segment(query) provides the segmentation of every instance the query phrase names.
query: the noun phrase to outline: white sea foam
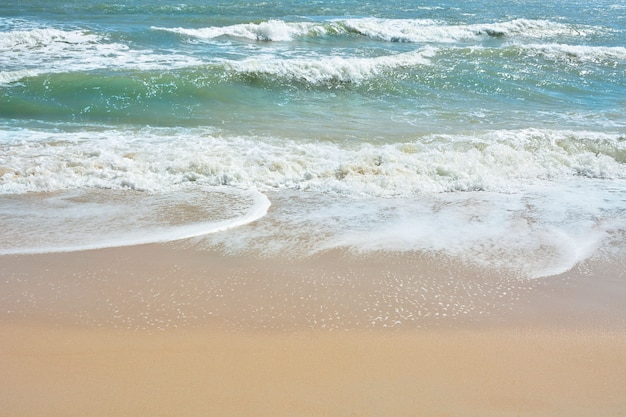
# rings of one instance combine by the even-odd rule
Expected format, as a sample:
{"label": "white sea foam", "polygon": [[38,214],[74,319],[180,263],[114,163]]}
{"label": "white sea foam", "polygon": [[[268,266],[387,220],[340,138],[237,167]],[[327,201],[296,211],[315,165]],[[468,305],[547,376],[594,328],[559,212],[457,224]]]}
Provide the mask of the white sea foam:
{"label": "white sea foam", "polygon": [[101,39],[98,35],[81,30],[74,30],[68,31],[52,28],[37,28],[29,30],[17,30],[3,33],[3,35],[0,39],[0,51],[5,52],[11,52],[25,50],[51,48],[57,48],[61,50],[71,49],[77,46],[92,45],[97,44]]}
{"label": "white sea foam", "polygon": [[[484,189],[489,190],[510,191],[527,181],[582,175],[590,177],[623,177],[624,139],[610,135],[527,130],[495,132],[480,137],[446,136],[431,136],[415,142],[391,145],[346,147],[330,143],[299,143],[249,138],[227,138],[205,135],[200,139],[193,139],[195,132],[184,132],[166,142],[154,131],[140,133],[124,131],[74,134],[19,132],[31,136],[27,145],[1,147],[5,166],[0,191],[9,192],[40,191],[74,187],[131,188],[154,190],[189,179],[201,179],[213,184],[223,183],[240,186],[292,187],[375,195],[409,195],[418,192]],[[33,134],[43,136],[40,143],[32,143]],[[15,139],[18,133],[6,134]]]}
{"label": "white sea foam", "polygon": [[564,61],[589,62],[596,63],[603,62],[611,64],[622,63],[626,63],[626,48],[621,46],[617,47],[581,45],[555,44],[530,44],[517,46],[532,54],[540,54],[554,60]]}
{"label": "white sea foam", "polygon": [[226,36],[263,41],[290,41],[298,37],[309,35],[322,35],[326,32],[326,28],[322,25],[310,22],[287,22],[280,20],[271,20],[259,23],[240,24],[221,27],[210,27],[193,29],[191,28],[176,28],[152,27],[153,30],[165,31],[201,39],[213,39]]}
{"label": "white sea foam", "polygon": [[617,134],[529,129],[493,131],[474,135],[429,135],[405,142],[386,144],[357,144],[253,137],[222,137],[204,129],[146,129],[137,131],[117,130],[66,133],[28,130],[0,130],[0,194],[89,187],[162,191],[183,182],[196,181],[213,185],[229,185],[244,188],[291,188],[383,197],[416,195],[421,193],[477,190],[512,192],[529,185],[580,177],[610,179],[626,179],[626,138]]}
{"label": "white sea foam", "polygon": [[303,256],[338,248],[364,255],[373,252],[416,252],[439,255],[484,268],[511,273],[522,278],[537,278],[561,274],[592,257],[599,256],[622,256],[626,251],[622,237],[626,231],[624,179],[613,183],[597,180],[583,180],[527,188],[521,192],[509,194],[484,192],[429,194],[415,198],[393,199],[350,199],[329,195],[288,193],[284,196],[272,195],[275,202],[271,223],[261,222],[250,228],[231,234],[212,235],[206,243],[234,253],[251,251],[272,256],[277,254]]}
{"label": "white sea foam", "polygon": [[345,36],[356,34],[378,40],[390,42],[410,42],[414,43],[433,42],[452,42],[476,40],[491,36],[513,38],[541,38],[563,36],[585,37],[600,30],[592,27],[574,26],[546,20],[519,19],[503,22],[480,24],[462,24],[450,25],[438,20],[426,19],[404,19],[358,18],[356,19],[335,19],[324,22],[286,22],[282,20],[270,20],[259,23],[240,24],[220,27],[190,28],[175,28],[153,27],[154,30],[167,31],[199,39],[213,39],[225,36],[264,41],[292,41],[299,38],[335,35]]}
{"label": "white sea foam", "polygon": [[594,33],[598,29],[576,27],[546,20],[540,20],[518,19],[510,21],[484,24],[465,24],[449,25],[439,21],[425,20],[387,19],[366,18],[362,19],[351,19],[344,21],[346,27],[363,35],[376,39],[388,41],[415,42],[453,42],[475,40],[486,37],[527,38],[546,38],[560,36],[568,36],[585,37],[589,34]]}
{"label": "white sea foam", "polygon": [[15,71],[0,71],[0,85],[13,83],[22,79],[36,76],[40,74],[40,72],[36,70],[17,70]]}
{"label": "white sea foam", "polygon": [[378,251],[422,251],[448,255],[483,267],[514,271],[531,278],[536,278],[560,274],[591,257],[615,229],[626,230],[626,222],[622,216],[624,208],[624,190],[607,189],[596,180],[588,183],[570,182],[554,187],[530,187],[523,192],[514,194],[477,193],[428,196],[416,201],[394,201],[395,206],[371,207],[371,213],[361,213],[368,223],[345,228],[327,239],[317,250],[346,247],[359,252]]}
{"label": "white sea foam", "polygon": [[104,36],[84,30],[64,30],[53,28],[37,28],[26,30],[16,30],[2,33],[0,37],[0,84],[8,84],[25,78],[47,73],[59,73],[77,71],[88,71],[105,68],[114,69],[139,69],[143,70],[177,68],[200,65],[201,61],[194,58],[181,55],[166,55],[155,53],[150,50],[135,50],[122,43],[110,41]]}
{"label": "white sea foam", "polygon": [[433,56],[436,50],[430,46],[416,51],[384,56],[363,58],[353,57],[349,58],[337,56],[333,57],[303,58],[281,59],[282,58],[267,59],[263,57],[249,58],[238,61],[227,61],[223,64],[237,73],[276,76],[316,84],[329,82],[352,83],[359,83],[369,78],[391,70],[430,64],[429,58]]}
{"label": "white sea foam", "polygon": [[[270,202],[265,195],[255,191],[240,191],[233,189],[183,187],[176,192],[131,194],[111,191],[72,190],[51,195],[14,197],[10,198],[0,196],[0,217],[4,226],[1,233],[0,255],[76,251],[174,241],[226,231],[256,221],[266,215]],[[185,219],[175,224],[168,224],[170,217]],[[212,219],[203,219],[202,215],[209,215]],[[226,199],[217,198],[226,194]]]}

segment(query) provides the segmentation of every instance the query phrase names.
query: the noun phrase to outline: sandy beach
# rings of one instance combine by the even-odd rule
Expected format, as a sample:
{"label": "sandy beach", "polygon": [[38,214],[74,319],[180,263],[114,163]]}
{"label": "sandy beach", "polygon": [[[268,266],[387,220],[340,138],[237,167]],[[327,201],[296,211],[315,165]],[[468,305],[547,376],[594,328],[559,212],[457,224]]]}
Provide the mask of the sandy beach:
{"label": "sandy beach", "polygon": [[[196,250],[179,243],[68,253],[2,257],[0,348],[0,415],[5,416],[480,416],[624,416],[626,412],[626,305],[626,285],[619,271],[587,263],[562,276],[524,283],[419,255],[375,254],[367,257],[333,252],[305,259],[263,259]],[[406,304],[420,295],[416,288],[431,295],[422,304]],[[459,282],[476,283],[471,292]]]}

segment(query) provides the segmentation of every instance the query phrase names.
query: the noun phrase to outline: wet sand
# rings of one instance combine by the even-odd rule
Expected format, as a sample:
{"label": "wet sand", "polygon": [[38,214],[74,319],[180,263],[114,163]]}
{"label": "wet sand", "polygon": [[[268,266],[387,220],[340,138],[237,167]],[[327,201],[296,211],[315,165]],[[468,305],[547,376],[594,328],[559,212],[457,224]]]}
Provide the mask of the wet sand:
{"label": "wet sand", "polygon": [[486,416],[625,416],[626,407],[626,283],[619,265],[585,264],[563,276],[529,281],[469,268],[449,260],[406,254],[373,254],[361,256],[332,252],[305,259],[272,259],[224,255],[175,243],[72,253],[1,257],[0,290],[0,416]]}

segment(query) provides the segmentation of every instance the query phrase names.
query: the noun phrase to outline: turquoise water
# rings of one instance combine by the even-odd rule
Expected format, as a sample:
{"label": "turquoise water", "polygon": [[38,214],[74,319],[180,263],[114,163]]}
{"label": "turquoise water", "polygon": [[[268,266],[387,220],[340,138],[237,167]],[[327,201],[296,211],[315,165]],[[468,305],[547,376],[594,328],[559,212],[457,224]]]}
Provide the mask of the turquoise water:
{"label": "turquoise water", "polygon": [[[0,11],[0,200],[0,218],[5,225],[1,253],[69,250],[166,240],[207,234],[207,242],[238,250],[313,252],[341,246],[362,250],[409,250],[442,252],[493,267],[511,269],[532,277],[561,272],[592,256],[613,256],[623,248],[626,216],[626,6],[622,1],[445,1],[364,3],[355,1],[209,2],[162,3],[151,1],[108,2],[83,0],[66,2],[31,1],[6,5]],[[130,219],[105,216],[114,209],[102,206],[102,193],[110,193],[117,208],[138,214]],[[66,233],[79,211],[84,231]],[[179,205],[188,222],[168,221]],[[228,210],[234,200],[246,209]],[[255,219],[254,227],[234,227]],[[234,226],[224,232],[224,221]]]}

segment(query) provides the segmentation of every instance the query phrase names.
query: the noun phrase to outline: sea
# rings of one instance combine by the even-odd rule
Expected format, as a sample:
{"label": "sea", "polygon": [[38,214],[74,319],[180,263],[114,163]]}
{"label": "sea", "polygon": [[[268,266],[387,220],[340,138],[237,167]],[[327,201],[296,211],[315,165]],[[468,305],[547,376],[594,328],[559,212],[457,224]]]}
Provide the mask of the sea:
{"label": "sea", "polygon": [[236,255],[304,257],[339,249],[365,256],[369,253],[422,253],[532,279],[559,275],[587,261],[613,262],[626,256],[626,3],[622,0],[392,0],[381,2],[346,0],[211,1],[117,0],[29,0],[0,6],[0,255],[65,252],[173,241]]}

